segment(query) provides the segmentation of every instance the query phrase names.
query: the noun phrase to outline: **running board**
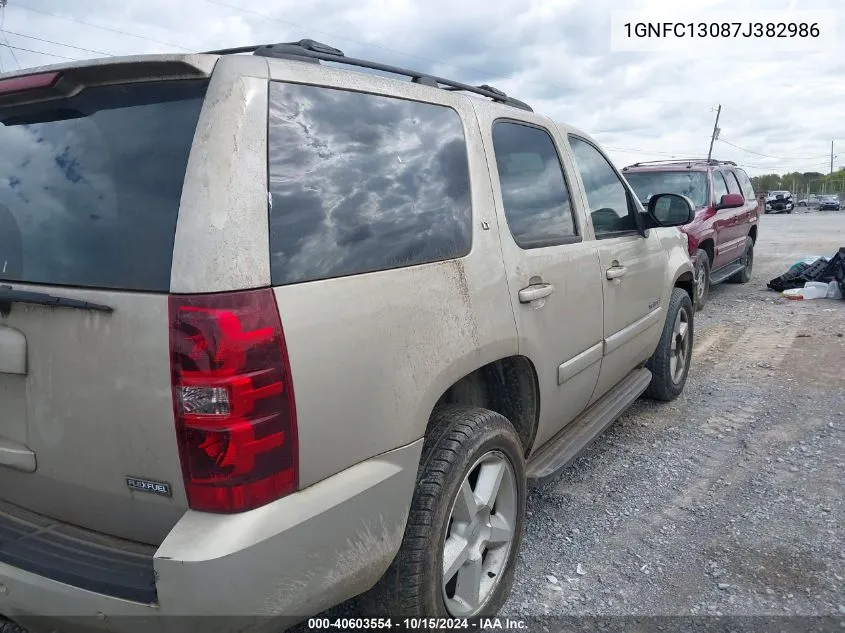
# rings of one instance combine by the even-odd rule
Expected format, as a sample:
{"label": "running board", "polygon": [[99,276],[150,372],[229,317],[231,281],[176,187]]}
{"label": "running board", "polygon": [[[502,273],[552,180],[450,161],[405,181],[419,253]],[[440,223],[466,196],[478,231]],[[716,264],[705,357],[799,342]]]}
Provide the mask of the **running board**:
{"label": "running board", "polygon": [[540,483],[554,476],[578,457],[581,453],[585,449],[646,391],[651,381],[652,375],[648,369],[643,368],[635,371],[629,375],[607,394],[601,398],[552,438],[530,458],[527,467],[527,477],[535,483]]}
{"label": "running board", "polygon": [[739,272],[743,269],[744,265],[741,260],[739,260],[716,271],[711,271],[711,276],[710,281],[711,285],[719,284],[725,281],[735,274]]}

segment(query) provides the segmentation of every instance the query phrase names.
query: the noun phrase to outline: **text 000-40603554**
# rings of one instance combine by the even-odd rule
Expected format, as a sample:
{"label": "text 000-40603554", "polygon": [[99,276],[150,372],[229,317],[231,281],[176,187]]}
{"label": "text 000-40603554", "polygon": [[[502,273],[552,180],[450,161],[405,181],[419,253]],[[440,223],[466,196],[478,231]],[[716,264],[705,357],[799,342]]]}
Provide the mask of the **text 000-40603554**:
{"label": "text 000-40603554", "polygon": [[714,46],[730,52],[803,51],[833,50],[836,46],[836,11],[799,11],[773,12],[730,12],[726,15],[703,12],[684,13],[652,11],[614,11],[611,15],[611,50],[617,52],[632,51],[714,52]]}

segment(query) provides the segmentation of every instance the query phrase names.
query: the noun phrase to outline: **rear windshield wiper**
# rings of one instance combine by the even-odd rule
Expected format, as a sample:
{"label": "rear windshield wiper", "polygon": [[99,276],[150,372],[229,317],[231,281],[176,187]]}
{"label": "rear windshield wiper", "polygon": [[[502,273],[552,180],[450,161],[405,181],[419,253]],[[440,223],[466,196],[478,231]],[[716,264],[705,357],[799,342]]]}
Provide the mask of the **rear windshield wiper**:
{"label": "rear windshield wiper", "polygon": [[99,311],[108,313],[113,312],[113,308],[109,306],[71,298],[55,296],[47,293],[35,292],[19,290],[14,289],[10,286],[2,285],[0,288],[0,309],[2,309],[2,304],[21,303],[88,310]]}

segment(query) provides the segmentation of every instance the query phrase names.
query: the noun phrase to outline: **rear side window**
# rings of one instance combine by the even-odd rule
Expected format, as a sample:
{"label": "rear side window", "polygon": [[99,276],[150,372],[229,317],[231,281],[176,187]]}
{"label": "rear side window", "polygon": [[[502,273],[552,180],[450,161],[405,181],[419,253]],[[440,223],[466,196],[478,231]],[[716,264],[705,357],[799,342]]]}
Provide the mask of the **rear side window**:
{"label": "rear side window", "polygon": [[270,87],[269,144],[271,280],[274,286],[402,267],[461,257],[470,252],[472,219],[467,150],[460,116],[451,108],[381,96],[320,87],[272,82]]}
{"label": "rear side window", "polygon": [[742,194],[740,186],[733,172],[729,171],[724,171],[723,175],[726,181],[729,193],[734,194]]}
{"label": "rear side window", "polygon": [[169,287],[177,217],[187,164],[207,82],[170,81],[88,88],[71,98],[0,112],[0,280],[44,284],[141,291],[168,291]]}
{"label": "rear side window", "polygon": [[756,196],[751,181],[744,170],[737,169],[735,173],[738,179],[744,195],[746,199],[752,201],[756,200]]}
{"label": "rear side window", "polygon": [[509,122],[496,122],[493,127],[492,135],[506,219],[511,233],[517,245],[524,249],[564,244],[578,240],[571,207],[570,196],[558,154],[551,136],[540,128]]}

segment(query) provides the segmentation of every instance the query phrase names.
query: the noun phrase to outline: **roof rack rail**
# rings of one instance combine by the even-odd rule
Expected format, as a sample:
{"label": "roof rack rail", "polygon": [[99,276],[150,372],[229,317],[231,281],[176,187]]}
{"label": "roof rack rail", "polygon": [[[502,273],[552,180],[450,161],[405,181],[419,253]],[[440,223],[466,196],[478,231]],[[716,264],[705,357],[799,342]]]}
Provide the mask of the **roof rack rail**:
{"label": "roof rack rail", "polygon": [[696,158],[679,160],[667,160],[641,161],[627,166],[622,169],[624,171],[632,167],[646,166],[673,165],[685,165],[690,168],[693,165],[709,165],[713,166],[720,165],[727,165],[738,166],[734,161],[721,161],[716,159]]}
{"label": "roof rack rail", "polygon": [[207,54],[225,55],[247,53],[271,58],[290,59],[312,63],[324,61],[370,69],[409,77],[413,83],[455,91],[471,92],[490,99],[496,102],[533,112],[529,105],[517,99],[510,97],[505,92],[488,85],[474,86],[428,74],[403,68],[355,58],[348,57],[340,50],[310,39],[305,39],[295,42],[257,45],[207,51]]}

